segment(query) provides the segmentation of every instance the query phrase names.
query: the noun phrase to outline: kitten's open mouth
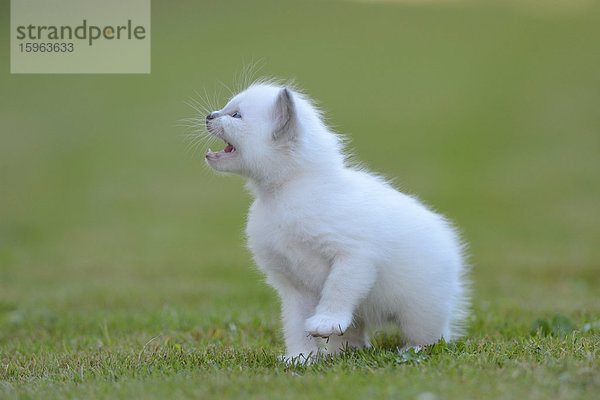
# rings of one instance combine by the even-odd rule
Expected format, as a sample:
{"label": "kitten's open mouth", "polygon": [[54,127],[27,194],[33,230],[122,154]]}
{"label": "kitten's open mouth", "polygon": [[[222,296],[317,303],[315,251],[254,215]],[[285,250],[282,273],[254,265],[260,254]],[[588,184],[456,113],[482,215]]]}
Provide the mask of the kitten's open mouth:
{"label": "kitten's open mouth", "polygon": [[207,153],[205,157],[210,160],[214,160],[226,157],[229,157],[236,153],[236,150],[234,146],[227,142],[226,141],[226,146],[222,151],[218,152],[214,152],[209,148]]}

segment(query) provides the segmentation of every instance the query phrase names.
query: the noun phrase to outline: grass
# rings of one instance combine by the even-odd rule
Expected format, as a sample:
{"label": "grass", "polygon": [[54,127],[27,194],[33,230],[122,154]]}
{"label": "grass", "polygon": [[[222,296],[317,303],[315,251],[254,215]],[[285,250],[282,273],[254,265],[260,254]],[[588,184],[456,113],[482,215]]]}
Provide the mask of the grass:
{"label": "grass", "polygon": [[[599,151],[600,147],[599,6],[593,3],[569,10],[536,12],[504,2],[442,2],[425,6],[403,3],[229,1],[212,4],[152,3],[152,75],[9,75],[9,58],[2,58],[0,109],[0,398],[265,398],[483,398],[595,398],[600,389],[600,274]],[[221,101],[217,81],[230,82],[243,63],[262,58],[264,74],[293,78],[322,104],[336,130],[350,134],[356,157],[456,221],[469,244],[473,271],[473,309],[468,335],[457,343],[434,345],[417,354],[397,354],[401,340],[393,334],[378,334],[375,347],[310,366],[287,367],[277,360],[283,349],[277,299],[255,271],[243,243],[244,216],[250,200],[239,178],[214,176],[205,169],[201,154],[188,152],[176,121],[193,113],[183,102],[205,87]],[[10,12],[3,3],[0,24],[8,29]],[[7,34],[0,39],[7,49]]]}

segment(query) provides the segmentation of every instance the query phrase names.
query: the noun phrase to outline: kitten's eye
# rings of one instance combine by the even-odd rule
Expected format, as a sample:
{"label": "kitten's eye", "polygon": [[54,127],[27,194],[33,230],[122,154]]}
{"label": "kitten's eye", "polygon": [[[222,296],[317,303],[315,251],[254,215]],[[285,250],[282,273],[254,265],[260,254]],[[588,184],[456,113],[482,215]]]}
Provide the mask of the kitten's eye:
{"label": "kitten's eye", "polygon": [[241,118],[241,116],[238,112],[234,112],[236,113],[232,114],[232,117],[235,118]]}

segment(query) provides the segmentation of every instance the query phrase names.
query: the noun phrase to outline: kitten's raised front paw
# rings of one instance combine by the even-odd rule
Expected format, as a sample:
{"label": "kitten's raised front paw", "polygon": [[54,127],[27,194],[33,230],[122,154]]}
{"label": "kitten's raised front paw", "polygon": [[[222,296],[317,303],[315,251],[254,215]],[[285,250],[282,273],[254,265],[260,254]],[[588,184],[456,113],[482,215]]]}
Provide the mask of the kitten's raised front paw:
{"label": "kitten's raised front paw", "polygon": [[326,338],[332,335],[342,335],[349,326],[352,321],[352,316],[344,317],[331,316],[323,314],[318,314],[306,320],[305,327],[309,334],[315,337],[319,337]]}

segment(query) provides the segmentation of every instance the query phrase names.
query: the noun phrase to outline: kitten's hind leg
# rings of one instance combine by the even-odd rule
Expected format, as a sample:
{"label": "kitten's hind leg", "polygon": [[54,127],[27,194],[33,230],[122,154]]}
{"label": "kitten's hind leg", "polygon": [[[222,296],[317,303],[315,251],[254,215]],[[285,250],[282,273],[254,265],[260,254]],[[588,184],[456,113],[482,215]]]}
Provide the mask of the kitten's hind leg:
{"label": "kitten's hind leg", "polygon": [[413,348],[417,351],[424,345],[436,344],[442,337],[449,338],[450,334],[448,319],[444,313],[438,313],[421,311],[414,308],[407,312],[405,311],[402,315],[397,317],[397,322],[406,342],[402,350],[403,351]]}

